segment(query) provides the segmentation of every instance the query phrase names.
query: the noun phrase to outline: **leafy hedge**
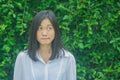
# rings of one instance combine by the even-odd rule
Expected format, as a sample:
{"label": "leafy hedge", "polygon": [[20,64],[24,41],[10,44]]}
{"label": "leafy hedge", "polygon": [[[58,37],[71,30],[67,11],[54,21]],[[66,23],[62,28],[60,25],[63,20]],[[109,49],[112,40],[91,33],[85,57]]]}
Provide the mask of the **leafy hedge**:
{"label": "leafy hedge", "polygon": [[120,24],[119,26],[120,20],[120,1],[118,0],[65,0],[48,0],[47,2],[44,0],[0,0],[0,53],[0,80],[12,80],[13,76],[13,70],[16,57],[18,53],[22,50],[28,49],[27,48],[27,47],[29,32],[30,25],[33,17],[37,12],[43,9],[51,9],[56,13],[60,26],[62,36],[62,40],[64,44],[68,49],[71,53],[72,52],[76,59],[77,67],[77,80],[116,80],[120,79]]}

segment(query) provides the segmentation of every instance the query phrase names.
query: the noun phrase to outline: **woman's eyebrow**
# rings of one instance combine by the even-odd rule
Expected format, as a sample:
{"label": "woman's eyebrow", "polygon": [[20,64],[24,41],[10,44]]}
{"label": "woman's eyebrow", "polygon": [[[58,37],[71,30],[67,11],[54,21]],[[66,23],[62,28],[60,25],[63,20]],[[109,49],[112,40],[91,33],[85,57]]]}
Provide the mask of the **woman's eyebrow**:
{"label": "woman's eyebrow", "polygon": [[45,25],[39,25],[42,26],[54,26],[51,24],[47,24]]}
{"label": "woman's eyebrow", "polygon": [[48,24],[47,26],[54,26],[52,24]]}

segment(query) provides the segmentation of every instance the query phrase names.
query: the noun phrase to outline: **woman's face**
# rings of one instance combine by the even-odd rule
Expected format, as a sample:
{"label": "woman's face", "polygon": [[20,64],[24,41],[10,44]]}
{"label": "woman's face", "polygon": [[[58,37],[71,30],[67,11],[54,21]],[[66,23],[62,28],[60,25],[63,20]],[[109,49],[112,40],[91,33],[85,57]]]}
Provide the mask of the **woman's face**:
{"label": "woman's face", "polygon": [[55,33],[54,28],[52,24],[48,18],[44,19],[43,19],[37,31],[37,40],[40,44],[41,45],[51,45],[51,44],[55,37]]}

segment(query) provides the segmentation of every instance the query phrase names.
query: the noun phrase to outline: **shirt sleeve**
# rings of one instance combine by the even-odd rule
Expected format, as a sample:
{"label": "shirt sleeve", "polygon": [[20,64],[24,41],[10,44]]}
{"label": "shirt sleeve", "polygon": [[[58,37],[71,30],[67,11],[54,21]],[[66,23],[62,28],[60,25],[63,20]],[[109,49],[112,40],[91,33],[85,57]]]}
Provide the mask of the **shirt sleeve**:
{"label": "shirt sleeve", "polygon": [[16,59],[14,70],[14,73],[13,80],[22,80],[22,64],[21,53],[19,53]]}
{"label": "shirt sleeve", "polygon": [[74,56],[72,56],[69,61],[69,63],[67,67],[66,78],[68,80],[76,80],[76,62]]}

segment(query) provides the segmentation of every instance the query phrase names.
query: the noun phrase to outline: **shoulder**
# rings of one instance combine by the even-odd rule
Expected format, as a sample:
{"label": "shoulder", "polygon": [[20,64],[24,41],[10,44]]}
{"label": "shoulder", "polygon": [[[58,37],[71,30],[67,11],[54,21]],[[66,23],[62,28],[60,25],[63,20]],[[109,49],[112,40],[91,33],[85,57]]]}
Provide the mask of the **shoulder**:
{"label": "shoulder", "polygon": [[70,60],[74,60],[75,62],[75,58],[73,54],[67,50],[64,50],[64,57],[70,59]]}
{"label": "shoulder", "polygon": [[65,53],[63,60],[64,58],[66,62],[68,65],[76,65],[76,61],[74,55],[70,52],[68,50],[64,50],[64,54]]}
{"label": "shoulder", "polygon": [[72,53],[67,50],[64,50],[64,56],[67,57],[74,57]]}
{"label": "shoulder", "polygon": [[27,50],[19,52],[18,56],[17,54],[17,59],[24,59],[28,57]]}

